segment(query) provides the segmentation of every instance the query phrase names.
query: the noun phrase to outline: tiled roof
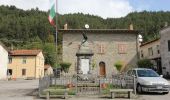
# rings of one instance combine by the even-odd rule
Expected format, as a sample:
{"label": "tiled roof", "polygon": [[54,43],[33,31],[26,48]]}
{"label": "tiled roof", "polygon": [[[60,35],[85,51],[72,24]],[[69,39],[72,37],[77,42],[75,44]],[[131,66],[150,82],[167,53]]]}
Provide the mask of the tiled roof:
{"label": "tiled roof", "polygon": [[14,51],[10,51],[10,55],[15,56],[35,56],[39,54],[42,50],[12,50]]}
{"label": "tiled roof", "polygon": [[44,69],[47,69],[52,66],[47,64],[45,66],[44,64]]}
{"label": "tiled roof", "polygon": [[157,41],[159,41],[161,39],[159,38],[146,42],[143,43],[139,46],[141,47],[154,42]]}
{"label": "tiled roof", "polygon": [[64,32],[62,33],[68,32],[72,33],[83,32],[91,33],[95,32],[99,32],[112,33],[133,33],[138,34],[139,32],[139,30],[135,30],[123,29],[66,29],[68,30],[63,29],[59,29],[58,32]]}

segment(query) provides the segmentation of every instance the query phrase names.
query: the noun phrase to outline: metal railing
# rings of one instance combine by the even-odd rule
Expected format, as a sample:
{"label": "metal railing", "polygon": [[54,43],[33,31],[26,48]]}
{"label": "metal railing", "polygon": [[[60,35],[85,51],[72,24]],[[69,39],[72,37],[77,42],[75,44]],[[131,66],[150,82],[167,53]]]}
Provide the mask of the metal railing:
{"label": "metal railing", "polygon": [[[53,85],[59,85],[68,86],[66,85],[70,84],[75,87],[76,93],[80,92],[85,93],[85,92],[93,94],[100,93],[101,91],[101,86],[104,84],[108,84],[112,85],[116,88],[121,89],[133,89],[135,94],[136,94],[136,78],[134,76],[130,76],[123,74],[118,74],[116,75],[111,75],[113,76],[109,78],[105,77],[94,77],[92,78],[95,80],[91,81],[93,79],[86,80],[87,79],[83,80],[78,80],[79,78],[79,76],[69,77],[63,77],[57,78],[53,76],[47,76],[40,79],[39,80],[39,94],[40,96],[43,91],[43,90],[48,88]],[[90,76],[85,76],[85,78],[87,78]]]}

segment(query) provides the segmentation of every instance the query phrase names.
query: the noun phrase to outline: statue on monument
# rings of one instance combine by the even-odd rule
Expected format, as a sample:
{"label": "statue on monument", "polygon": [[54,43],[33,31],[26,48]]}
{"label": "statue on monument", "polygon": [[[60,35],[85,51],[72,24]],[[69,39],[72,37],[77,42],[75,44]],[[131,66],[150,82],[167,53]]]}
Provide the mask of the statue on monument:
{"label": "statue on monument", "polygon": [[82,46],[86,41],[87,43],[88,38],[85,32],[82,33],[83,37],[83,41],[81,43]]}

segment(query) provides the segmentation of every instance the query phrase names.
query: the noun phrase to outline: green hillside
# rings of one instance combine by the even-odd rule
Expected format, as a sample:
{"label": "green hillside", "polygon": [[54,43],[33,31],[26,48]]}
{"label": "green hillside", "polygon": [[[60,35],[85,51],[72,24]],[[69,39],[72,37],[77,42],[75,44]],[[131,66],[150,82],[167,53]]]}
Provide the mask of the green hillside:
{"label": "green hillside", "polygon": [[[29,49],[36,48],[42,49],[47,51],[45,53],[49,51],[46,47],[55,49],[54,44],[55,39],[54,36],[55,32],[55,28],[50,25],[48,21],[48,12],[45,12],[38,10],[38,8],[25,11],[20,9],[18,9],[14,6],[0,6],[0,41],[4,43],[7,47],[13,47],[14,49],[19,48]],[[144,36],[144,41],[146,41],[159,37],[158,33],[160,29],[164,27],[165,22],[166,22],[170,23],[170,12],[162,12],[164,11],[156,12],[150,12],[145,11],[141,12],[135,12],[131,13],[124,17],[120,18],[110,18],[104,19],[98,16],[96,16],[85,14],[79,13],[75,14],[71,14],[57,15],[58,17],[58,29],[60,29],[64,27],[62,26],[66,23],[68,24],[68,28],[73,29],[79,29],[84,28],[84,24],[88,23],[89,24],[91,29],[100,29],[98,28],[107,29],[127,29],[131,23],[134,25],[134,29],[138,30],[142,30],[141,31]],[[61,48],[62,34],[59,34],[58,41],[59,45],[58,48],[60,54],[61,52]]]}

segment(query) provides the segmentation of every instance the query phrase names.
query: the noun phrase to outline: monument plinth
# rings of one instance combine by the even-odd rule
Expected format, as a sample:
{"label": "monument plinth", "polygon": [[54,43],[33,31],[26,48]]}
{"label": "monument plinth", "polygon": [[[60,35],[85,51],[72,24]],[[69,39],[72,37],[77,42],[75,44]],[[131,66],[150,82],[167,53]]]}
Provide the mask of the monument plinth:
{"label": "monument plinth", "polygon": [[77,58],[77,74],[90,74],[92,69],[92,63],[91,65],[92,59],[92,57],[94,53],[92,51],[89,47],[89,45],[87,41],[82,44],[81,45],[79,49],[76,54]]}

